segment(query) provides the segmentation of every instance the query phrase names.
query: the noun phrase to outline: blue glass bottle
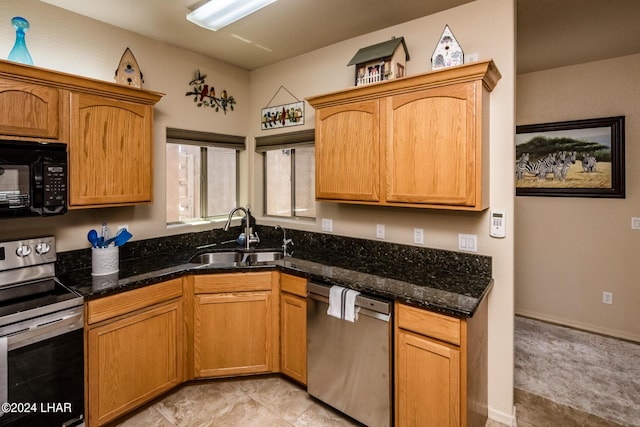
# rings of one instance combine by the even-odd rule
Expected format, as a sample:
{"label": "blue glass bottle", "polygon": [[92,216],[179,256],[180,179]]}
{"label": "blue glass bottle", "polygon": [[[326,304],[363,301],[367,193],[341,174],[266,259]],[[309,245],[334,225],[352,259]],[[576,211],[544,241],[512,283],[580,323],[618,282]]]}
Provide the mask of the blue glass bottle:
{"label": "blue glass bottle", "polygon": [[21,17],[14,17],[11,21],[13,26],[16,30],[16,38],[15,43],[8,57],[8,60],[29,65],[33,65],[33,60],[27,48],[25,38],[25,32],[29,29],[30,25],[28,21]]}

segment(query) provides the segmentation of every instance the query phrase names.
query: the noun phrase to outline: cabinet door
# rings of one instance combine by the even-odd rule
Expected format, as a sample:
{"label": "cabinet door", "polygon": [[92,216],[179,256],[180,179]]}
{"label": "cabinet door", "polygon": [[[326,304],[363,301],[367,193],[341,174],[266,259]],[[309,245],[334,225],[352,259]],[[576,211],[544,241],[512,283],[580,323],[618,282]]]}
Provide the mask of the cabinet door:
{"label": "cabinet door", "polygon": [[60,95],[58,89],[0,78],[0,135],[19,136],[53,139],[60,139]]}
{"label": "cabinet door", "polygon": [[460,354],[459,350],[418,335],[399,330],[397,334],[396,367],[396,425],[405,427],[420,426],[460,426]]}
{"label": "cabinet door", "polygon": [[179,299],[147,311],[143,311],[107,324],[89,329],[87,336],[87,369],[88,415],[89,425],[101,425],[158,396],[182,382],[183,352],[182,304]]}
{"label": "cabinet door", "polygon": [[238,293],[204,294],[196,295],[194,307],[194,369],[196,377],[207,377],[268,372],[273,371],[273,358],[277,356],[277,348],[272,348],[274,342],[271,292],[240,292]]}
{"label": "cabinet door", "polygon": [[316,173],[316,198],[352,201],[369,201],[374,202],[379,200],[380,176],[379,100],[371,100],[317,110],[315,151]]}
{"label": "cabinet door", "polygon": [[481,152],[476,149],[476,126],[475,87],[474,83],[465,83],[389,97],[387,114],[386,145],[387,154],[386,173],[387,192],[386,196],[387,202],[447,205],[476,206],[476,184],[480,185]]}
{"label": "cabinet door", "polygon": [[281,330],[281,369],[283,374],[301,383],[306,385],[307,381],[307,336],[306,332],[307,328],[307,307],[306,298],[300,297],[286,293],[282,293],[280,302]]}
{"label": "cabinet door", "polygon": [[139,104],[93,95],[74,93],[71,99],[71,122],[69,156],[70,191],[69,198],[70,207],[82,207],[120,205],[151,202],[152,196],[152,106]]}

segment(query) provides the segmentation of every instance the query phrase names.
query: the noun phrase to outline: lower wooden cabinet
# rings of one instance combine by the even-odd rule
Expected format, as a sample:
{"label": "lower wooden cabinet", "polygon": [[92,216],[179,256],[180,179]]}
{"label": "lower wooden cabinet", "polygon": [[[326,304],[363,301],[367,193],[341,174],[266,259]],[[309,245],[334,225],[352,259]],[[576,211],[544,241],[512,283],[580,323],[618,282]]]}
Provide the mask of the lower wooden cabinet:
{"label": "lower wooden cabinet", "polygon": [[[278,325],[277,308],[273,305],[272,282],[277,272],[261,272],[198,276],[194,278],[195,291],[208,293],[196,293],[193,311],[193,334],[194,376],[198,378],[263,373],[277,371],[278,361]],[[221,293],[211,293],[219,289]],[[229,292],[235,288],[238,292]]]}
{"label": "lower wooden cabinet", "polygon": [[307,385],[307,320],[306,279],[281,273],[280,278],[281,293],[280,298],[280,360],[281,372],[288,377],[302,384]]}
{"label": "lower wooden cabinet", "polygon": [[395,354],[395,376],[395,425],[405,427],[430,426],[447,427],[468,426],[484,426],[487,419],[487,303],[485,299],[471,319],[458,319],[396,303]]}
{"label": "lower wooden cabinet", "polygon": [[[155,304],[123,314],[114,306],[115,317],[88,326],[86,330],[86,374],[87,422],[88,426],[102,425],[126,413],[183,382],[184,323],[182,298],[175,298],[164,302]],[[157,298],[157,289],[168,289],[167,284],[181,293],[182,288],[181,279],[133,291],[133,298],[139,303],[145,300],[145,295],[150,295],[152,300]],[[111,299],[107,298],[94,301],[106,309]],[[115,295],[114,304],[121,302],[129,292]],[[87,312],[91,312],[92,308],[91,301],[87,304]]]}
{"label": "lower wooden cabinet", "polygon": [[397,339],[398,344],[396,366],[396,379],[399,384],[399,397],[396,409],[399,425],[406,426],[460,426],[460,351],[453,347],[445,345],[422,336],[403,331],[399,331]]}

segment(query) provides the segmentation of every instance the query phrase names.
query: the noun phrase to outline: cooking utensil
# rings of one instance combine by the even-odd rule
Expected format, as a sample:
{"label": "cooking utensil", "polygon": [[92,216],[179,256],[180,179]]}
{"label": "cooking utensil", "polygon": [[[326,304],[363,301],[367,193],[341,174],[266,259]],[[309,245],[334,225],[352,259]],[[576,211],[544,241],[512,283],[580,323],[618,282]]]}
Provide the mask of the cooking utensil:
{"label": "cooking utensil", "polygon": [[95,229],[91,229],[88,233],[87,237],[89,242],[92,244],[92,247],[97,247],[98,245],[99,237],[97,232]]}
{"label": "cooking utensil", "polygon": [[121,246],[127,242],[132,236],[132,235],[126,228],[122,228],[118,230],[115,236],[109,239],[105,240],[101,246],[105,248],[108,247],[111,243],[115,243],[115,246]]}
{"label": "cooking utensil", "polygon": [[118,232],[114,239],[115,246],[121,246],[125,244],[132,236],[132,234],[125,228],[121,228]]}

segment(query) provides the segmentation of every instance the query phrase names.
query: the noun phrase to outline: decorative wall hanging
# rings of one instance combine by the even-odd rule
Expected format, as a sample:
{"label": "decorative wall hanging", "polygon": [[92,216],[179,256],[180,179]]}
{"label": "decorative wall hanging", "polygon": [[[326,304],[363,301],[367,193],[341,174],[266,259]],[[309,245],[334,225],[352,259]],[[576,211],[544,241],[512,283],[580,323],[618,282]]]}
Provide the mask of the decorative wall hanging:
{"label": "decorative wall hanging", "polygon": [[403,37],[394,37],[390,40],[360,49],[347,65],[356,65],[355,70],[355,85],[359,86],[386,80],[389,80],[405,76],[405,63],[410,59],[408,51]]}
{"label": "decorative wall hanging", "polygon": [[517,126],[515,142],[516,146],[515,173],[517,196],[563,196],[625,198],[624,161],[624,116],[615,117]]}
{"label": "decorative wall hanging", "polygon": [[114,76],[116,83],[141,88],[144,82],[142,73],[136,60],[131,50],[127,46],[120,60],[118,67],[115,72],[115,76]]}
{"label": "decorative wall hanging", "polygon": [[[287,89],[282,84],[274,94],[266,107],[261,110],[262,112],[261,120],[262,124],[262,130],[272,129],[300,125],[304,124],[304,101],[301,101],[296,97]],[[270,106],[271,103],[276,96],[283,89],[297,101],[292,103],[274,106]]]}
{"label": "decorative wall hanging", "polygon": [[450,29],[446,24],[444,30],[432,55],[431,61],[433,70],[449,67],[457,65],[462,65],[464,62],[464,54],[462,49]]}
{"label": "decorative wall hanging", "polygon": [[33,61],[27,48],[25,38],[25,33],[30,27],[29,22],[24,18],[17,16],[11,19],[12,25],[16,31],[16,37],[14,45],[8,56],[8,60],[29,65],[33,65]]}
{"label": "decorative wall hanging", "polygon": [[222,90],[219,96],[216,96],[216,92],[214,86],[210,86],[205,83],[206,75],[202,75],[198,69],[195,73],[194,79],[188,83],[192,87],[192,91],[186,92],[186,96],[193,96],[193,101],[196,103],[197,107],[207,107],[214,108],[217,113],[220,109],[226,114],[228,109],[233,111],[236,102],[234,97],[228,95],[226,90]]}

